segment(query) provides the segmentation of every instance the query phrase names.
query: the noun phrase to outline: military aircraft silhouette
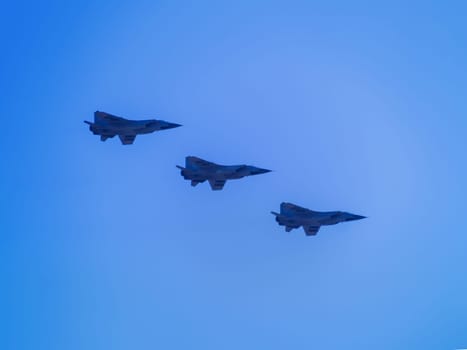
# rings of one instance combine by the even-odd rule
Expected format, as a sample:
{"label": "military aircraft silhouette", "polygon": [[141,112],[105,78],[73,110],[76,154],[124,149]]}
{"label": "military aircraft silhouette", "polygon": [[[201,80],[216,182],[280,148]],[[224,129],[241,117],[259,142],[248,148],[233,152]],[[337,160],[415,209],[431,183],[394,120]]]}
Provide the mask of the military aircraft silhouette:
{"label": "military aircraft silhouette", "polygon": [[326,225],[333,225],[342,222],[364,219],[366,217],[362,216],[340,211],[324,212],[313,211],[290,203],[284,202],[280,206],[280,213],[270,212],[277,218],[275,218],[278,224],[285,227],[286,232],[290,232],[291,230],[302,226],[305,232],[308,236],[317,234],[321,226]]}
{"label": "military aircraft silhouette", "polygon": [[239,179],[243,177],[267,173],[271,171],[271,170],[256,167],[248,165],[230,165],[232,166],[221,165],[192,156],[185,157],[185,167],[177,165],[177,168],[181,169],[181,175],[187,180],[191,180],[191,185],[195,186],[207,180],[213,190],[222,190],[227,180]]}
{"label": "military aircraft silhouette", "polygon": [[92,131],[94,135],[100,135],[101,141],[105,141],[108,139],[118,135],[123,145],[133,144],[133,143],[137,135],[151,133],[155,131],[164,130],[178,127],[182,125],[154,119],[148,120],[130,120],[103,112],[97,111],[94,114],[94,123],[87,121],[83,121],[91,127],[88,128]]}

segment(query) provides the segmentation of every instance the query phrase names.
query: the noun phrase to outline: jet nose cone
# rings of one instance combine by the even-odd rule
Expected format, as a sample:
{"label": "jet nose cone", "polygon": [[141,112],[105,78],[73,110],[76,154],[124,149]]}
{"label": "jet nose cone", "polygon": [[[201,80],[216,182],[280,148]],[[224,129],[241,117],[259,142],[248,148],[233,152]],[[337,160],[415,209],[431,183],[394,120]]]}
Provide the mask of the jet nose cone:
{"label": "jet nose cone", "polygon": [[251,170],[252,175],[254,175],[263,174],[271,172],[272,170],[260,168],[255,168]]}
{"label": "jet nose cone", "polygon": [[179,127],[183,126],[181,124],[173,123],[166,123],[166,125],[164,125],[164,129],[170,129]]}
{"label": "jet nose cone", "polygon": [[367,217],[359,215],[351,214],[349,218],[346,220],[351,221],[364,219]]}
{"label": "jet nose cone", "polygon": [[160,121],[159,124],[159,129],[162,130],[170,129],[175,128],[182,126],[182,125],[174,123],[166,122],[164,121]]}

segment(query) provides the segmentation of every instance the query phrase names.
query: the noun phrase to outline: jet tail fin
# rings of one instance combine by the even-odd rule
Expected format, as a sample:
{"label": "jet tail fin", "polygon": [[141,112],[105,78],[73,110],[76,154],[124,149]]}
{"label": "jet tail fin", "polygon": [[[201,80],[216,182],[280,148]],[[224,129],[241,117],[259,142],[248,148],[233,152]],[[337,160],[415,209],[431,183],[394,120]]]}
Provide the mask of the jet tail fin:
{"label": "jet tail fin", "polygon": [[194,156],[187,156],[185,159],[185,164],[186,168],[190,169],[197,170],[201,168],[206,168],[211,167],[216,165],[217,164],[202,159]]}

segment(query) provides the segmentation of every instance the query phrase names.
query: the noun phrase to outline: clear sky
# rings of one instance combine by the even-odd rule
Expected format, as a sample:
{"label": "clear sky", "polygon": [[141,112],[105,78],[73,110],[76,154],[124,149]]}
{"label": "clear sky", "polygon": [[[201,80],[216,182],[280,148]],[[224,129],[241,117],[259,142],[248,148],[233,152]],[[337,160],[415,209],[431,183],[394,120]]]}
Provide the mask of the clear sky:
{"label": "clear sky", "polygon": [[[45,350],[112,349],[449,349],[467,347],[467,179],[466,155],[467,38],[466,1],[387,1],[378,3],[358,1],[197,1],[20,1],[2,4],[0,12],[0,113],[3,133],[0,139],[0,348]],[[205,183],[192,189],[175,168],[189,154],[226,164],[246,163],[275,170],[271,173],[226,183],[224,191],[213,193]],[[122,146],[116,138],[101,143],[82,121],[92,119],[95,109],[135,119],[158,118],[185,125],[181,128],[138,137],[133,146]],[[306,237],[301,229],[286,234],[270,213],[286,200],[315,210],[343,210],[370,217],[364,220],[322,228],[317,237]]]}

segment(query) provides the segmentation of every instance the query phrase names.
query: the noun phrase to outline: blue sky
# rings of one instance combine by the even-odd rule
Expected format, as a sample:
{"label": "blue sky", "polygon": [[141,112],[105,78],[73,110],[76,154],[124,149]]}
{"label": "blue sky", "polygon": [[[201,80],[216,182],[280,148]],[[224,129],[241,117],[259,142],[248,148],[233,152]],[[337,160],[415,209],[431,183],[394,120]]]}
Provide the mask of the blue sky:
{"label": "blue sky", "polygon": [[[262,1],[32,2],[5,3],[0,12],[0,112],[2,119],[0,193],[1,240],[0,339],[1,349],[341,349],[452,349],[467,346],[467,263],[466,174],[465,156],[467,124],[465,98],[467,91],[465,4],[461,1],[386,2],[376,5],[363,2]],[[115,138],[103,143],[82,124],[98,109],[135,119],[153,117],[179,123],[185,127],[136,138],[135,145],[123,147]],[[175,168],[189,154],[226,164],[245,163],[273,169],[274,173],[228,182],[223,192],[213,192],[204,184],[192,189]],[[286,235],[270,214],[285,200],[317,210],[345,210],[370,217],[365,220],[324,228],[312,239],[298,230]]]}

